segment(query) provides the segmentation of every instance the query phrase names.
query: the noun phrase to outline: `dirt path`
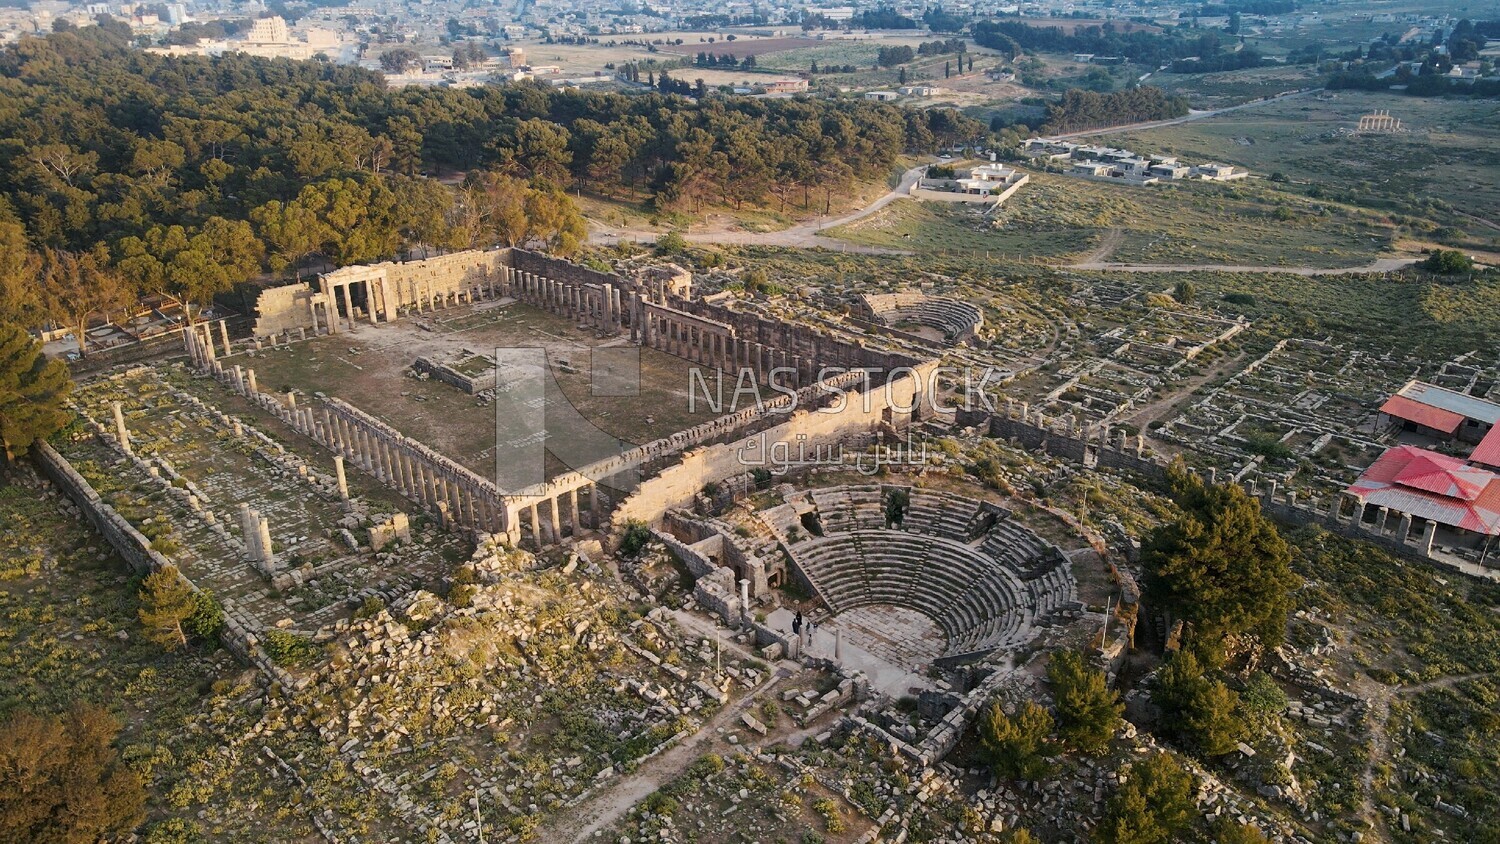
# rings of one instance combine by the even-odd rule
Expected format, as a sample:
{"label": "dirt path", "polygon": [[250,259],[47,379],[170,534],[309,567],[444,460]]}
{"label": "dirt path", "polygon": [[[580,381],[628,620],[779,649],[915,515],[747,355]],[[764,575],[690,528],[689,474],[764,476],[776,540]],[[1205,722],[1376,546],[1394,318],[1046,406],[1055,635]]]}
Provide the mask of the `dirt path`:
{"label": "dirt path", "polygon": [[1392,272],[1417,263],[1417,258],[1381,258],[1368,265],[1342,268],[1286,267],[1245,265],[1191,264],[1123,264],[1103,262],[1083,262],[1071,265],[1068,269],[1083,270],[1152,273],[1191,272],[1257,273],[1262,274],[1280,273],[1307,276],[1313,276]]}
{"label": "dirt path", "polygon": [[[835,218],[820,217],[776,232],[754,232],[727,230],[684,232],[683,237],[689,242],[719,244],[781,246],[805,248],[823,247],[839,251],[873,254],[910,255],[909,251],[847,243],[820,236],[826,230],[857,221],[873,214],[896,200],[909,197],[911,189],[926,169],[924,165],[904,172],[897,186],[861,209]],[[591,243],[610,245],[622,241],[651,242],[662,233],[654,230],[634,230],[608,226],[592,219]]]}
{"label": "dirt path", "polygon": [[1388,731],[1392,701],[1398,698],[1407,698],[1435,689],[1450,687],[1460,682],[1491,676],[1495,672],[1481,672],[1469,674],[1447,676],[1423,683],[1393,688],[1362,674],[1356,675],[1352,684],[1354,691],[1370,704],[1367,722],[1369,733],[1369,752],[1361,779],[1363,791],[1362,814],[1372,829],[1384,829],[1385,815],[1377,809],[1374,792],[1375,772],[1393,759]]}
{"label": "dirt path", "polygon": [[720,729],[729,729],[759,696],[790,675],[785,669],[779,669],[767,680],[724,708],[687,739],[643,764],[632,773],[619,779],[607,781],[598,793],[583,803],[553,817],[535,832],[535,840],[550,842],[581,842],[614,823],[640,801],[686,770],[701,754],[702,747],[717,737]]}
{"label": "dirt path", "polygon": [[1217,377],[1244,361],[1245,353],[1241,353],[1232,357],[1223,359],[1207,372],[1184,379],[1178,388],[1160,396],[1139,408],[1136,413],[1125,420],[1145,431],[1151,422],[1163,417],[1177,401],[1190,395],[1204,384]]}
{"label": "dirt path", "polygon": [[1102,266],[1119,246],[1124,242],[1124,230],[1119,227],[1111,227],[1106,231],[1099,244],[1093,251],[1076,266]]}

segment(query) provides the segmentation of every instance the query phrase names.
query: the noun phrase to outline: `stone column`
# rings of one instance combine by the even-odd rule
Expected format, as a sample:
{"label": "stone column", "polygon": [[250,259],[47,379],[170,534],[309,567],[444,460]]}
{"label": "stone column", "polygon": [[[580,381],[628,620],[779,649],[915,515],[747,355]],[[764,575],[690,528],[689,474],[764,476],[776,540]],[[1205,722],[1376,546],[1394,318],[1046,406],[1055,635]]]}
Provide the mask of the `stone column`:
{"label": "stone column", "polygon": [[379,321],[377,304],[378,284],[377,280],[366,280],[367,300],[367,308],[369,320],[372,325],[377,325]]}
{"label": "stone column", "polygon": [[1407,544],[1410,532],[1412,516],[1408,513],[1402,513],[1398,524],[1397,535],[1397,540],[1403,544]]}
{"label": "stone column", "polygon": [[601,530],[603,526],[604,512],[603,502],[599,488],[596,483],[591,483],[589,486],[590,509],[593,521],[593,527],[597,530]]}
{"label": "stone column", "polygon": [[338,491],[341,499],[347,501],[349,498],[349,494],[346,476],[343,456],[335,454],[334,461],[335,473]]}
{"label": "stone column", "polygon": [[258,549],[261,561],[266,567],[268,572],[274,564],[274,554],[268,519],[260,517],[258,528]]}
{"label": "stone column", "polygon": [[579,519],[578,490],[574,489],[567,492],[570,515],[572,535],[576,538],[582,534]]}
{"label": "stone column", "polygon": [[[539,524],[539,511],[535,503],[522,508],[521,513],[525,515],[526,526],[530,533],[531,540],[539,547],[542,543],[542,537]],[[518,523],[518,531],[521,529]]]}
{"label": "stone column", "polygon": [[232,355],[232,350],[229,335],[227,329],[227,322],[221,319],[218,323],[225,356]]}
{"label": "stone column", "polygon": [[337,288],[345,305],[346,318],[351,331],[355,326],[356,322],[353,309],[352,298],[350,293],[349,284],[345,283]]}
{"label": "stone column", "polygon": [[748,627],[752,620],[750,599],[749,592],[750,580],[741,578],[739,582],[742,613],[744,621],[744,625]]}
{"label": "stone column", "polygon": [[550,538],[552,543],[559,543],[563,539],[557,497],[554,496],[548,499],[548,514],[550,518]]}
{"label": "stone column", "polygon": [[126,454],[133,455],[133,449],[123,414],[122,404],[116,401],[111,404],[119,445]]}
{"label": "stone column", "polygon": [[251,396],[259,392],[255,370],[252,368],[247,370],[247,380],[248,392]]}
{"label": "stone column", "polygon": [[1380,507],[1375,528],[1376,532],[1382,535],[1385,533],[1385,525],[1390,512],[1388,508],[1384,507]]}
{"label": "stone column", "polygon": [[259,518],[246,502],[239,505],[242,534],[246,552],[252,559],[258,559],[260,555],[257,551]]}
{"label": "stone column", "polygon": [[1428,520],[1423,538],[1421,544],[1424,555],[1431,557],[1437,526],[1436,521]]}

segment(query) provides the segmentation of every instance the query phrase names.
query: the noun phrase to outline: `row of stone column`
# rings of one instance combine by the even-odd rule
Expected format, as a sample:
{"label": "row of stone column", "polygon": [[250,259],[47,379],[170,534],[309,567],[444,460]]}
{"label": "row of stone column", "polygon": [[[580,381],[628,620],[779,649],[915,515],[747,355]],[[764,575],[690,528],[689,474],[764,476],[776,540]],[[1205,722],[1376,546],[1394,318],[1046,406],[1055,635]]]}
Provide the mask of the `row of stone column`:
{"label": "row of stone column", "polygon": [[226,323],[223,319],[216,322],[203,322],[183,326],[184,346],[194,367],[200,370],[209,370],[219,353],[215,346],[214,327],[217,326],[220,339],[222,343],[222,353],[227,356],[233,354]]}
{"label": "row of stone column", "polygon": [[452,290],[434,291],[429,283],[420,279],[413,279],[407,283],[407,306],[420,314],[428,310],[437,310],[450,304],[471,303],[484,298],[492,299],[505,294],[508,288],[503,273],[487,273],[479,282],[463,288]]}
{"label": "row of stone column", "polygon": [[[1340,496],[1335,498],[1329,512],[1328,521],[1333,524],[1342,524],[1343,501],[1346,497],[1355,502],[1351,524],[1355,527],[1383,538],[1392,539],[1403,545],[1409,544],[1413,518],[1410,514],[1362,501],[1352,496]],[[1418,538],[1417,547],[1426,556],[1431,556],[1438,524],[1435,520],[1427,519],[1422,535]],[[1393,535],[1387,528],[1389,517],[1394,512],[1400,516]],[[1289,502],[1294,502],[1295,498],[1289,497]],[[1366,520],[1372,514],[1374,520]]]}
{"label": "row of stone column", "polygon": [[336,452],[342,459],[336,468],[342,475],[343,461],[350,461],[374,477],[436,513],[445,526],[453,523],[490,532],[498,531],[503,527],[504,511],[489,491],[477,488],[470,480],[434,463],[402,443],[393,442],[382,432],[372,430],[359,422],[325,408],[316,410],[305,408],[293,411],[298,417],[295,424],[308,435]]}
{"label": "row of stone column", "polygon": [[[507,538],[514,546],[528,540],[537,547],[559,543],[567,536],[578,537],[589,527],[581,521],[581,497],[586,491],[592,524],[596,529],[603,523],[606,508],[603,496],[596,483],[590,482],[582,486],[525,503],[511,501],[507,506]],[[562,518],[565,513],[567,517],[566,523]]]}
{"label": "row of stone column", "polygon": [[817,375],[815,361],[758,342],[743,340],[728,333],[712,330],[703,326],[676,320],[655,310],[646,314],[641,326],[640,344],[689,361],[733,373],[745,370],[753,372],[757,383],[770,385],[774,376],[778,385],[792,389],[798,389],[815,381]]}
{"label": "row of stone column", "polygon": [[246,554],[250,562],[263,574],[269,576],[273,575],[276,567],[274,553],[268,520],[246,503],[242,502],[239,506],[242,533]]}
{"label": "row of stone column", "polygon": [[626,323],[623,292],[612,284],[582,285],[557,281],[531,272],[505,267],[501,269],[511,294],[518,299],[564,317],[584,322],[597,328],[609,330],[623,327]]}

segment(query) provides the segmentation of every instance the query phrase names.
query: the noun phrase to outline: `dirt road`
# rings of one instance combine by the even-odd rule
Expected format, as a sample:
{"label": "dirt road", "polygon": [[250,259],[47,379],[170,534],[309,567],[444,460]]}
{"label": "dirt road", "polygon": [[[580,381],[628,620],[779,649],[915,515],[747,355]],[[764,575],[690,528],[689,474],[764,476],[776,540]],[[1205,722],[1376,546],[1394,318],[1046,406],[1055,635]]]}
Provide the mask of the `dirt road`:
{"label": "dirt road", "polygon": [[[824,247],[832,250],[859,253],[908,255],[909,251],[853,244],[821,237],[821,232],[862,219],[875,213],[896,200],[909,197],[911,189],[926,168],[922,166],[905,171],[897,186],[862,209],[837,217],[821,217],[776,232],[752,232],[731,230],[684,232],[683,236],[687,241],[697,243],[776,246],[806,248]],[[604,225],[593,219],[590,242],[610,246],[620,241],[653,242],[661,233],[656,231],[623,229]]]}
{"label": "dirt road", "polygon": [[721,710],[702,727],[680,743],[643,764],[632,773],[616,780],[610,781],[590,799],[552,818],[535,832],[536,841],[581,843],[613,824],[636,804],[686,770],[718,735],[720,729],[730,730],[739,723],[738,718],[763,694],[791,674],[784,669],[778,669],[770,678]]}
{"label": "dirt road", "polygon": [[1087,261],[1071,265],[1068,269],[1103,271],[1147,273],[1201,272],[1254,273],[1262,274],[1279,273],[1310,276],[1392,272],[1417,263],[1417,258],[1383,258],[1363,266],[1340,268],[1293,267],[1205,264],[1125,264],[1095,261]]}

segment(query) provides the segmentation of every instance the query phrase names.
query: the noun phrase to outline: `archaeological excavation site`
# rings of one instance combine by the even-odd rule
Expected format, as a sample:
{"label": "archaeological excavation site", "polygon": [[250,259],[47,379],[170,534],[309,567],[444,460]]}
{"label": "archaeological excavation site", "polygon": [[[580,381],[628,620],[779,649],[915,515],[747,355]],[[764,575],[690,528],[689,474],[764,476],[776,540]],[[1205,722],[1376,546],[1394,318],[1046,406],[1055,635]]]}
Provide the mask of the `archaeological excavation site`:
{"label": "archaeological excavation site", "polygon": [[[1412,559],[1440,555],[1428,534],[1322,497],[1337,475],[1280,489],[1270,463],[1239,451],[1223,415],[1236,392],[1331,349],[1315,341],[1284,342],[1150,430],[1121,424],[1250,327],[1248,320],[1151,309],[1094,327],[1095,340],[1037,331],[1033,304],[970,304],[941,276],[886,294],[801,290],[792,309],[744,295],[735,270],[693,270],[644,254],[604,271],[517,248],[340,268],[304,282],[258,289],[253,318],[238,327],[206,319],[183,329],[181,351],[161,361],[110,367],[81,383],[70,401],[77,420],[36,455],[46,487],[60,491],[138,575],[166,570],[223,613],[216,637],[243,670],[199,730],[218,751],[193,756],[172,797],[204,828],[237,840],[282,840],[248,804],[282,801],[277,817],[307,841],[948,841],[1079,840],[1107,834],[1135,768],[1161,763],[1195,784],[1185,795],[1211,831],[1260,831],[1287,841],[1332,805],[1303,785],[1296,729],[1316,730],[1326,754],[1346,754],[1369,704],[1332,684],[1315,664],[1330,640],[1317,615],[1299,610],[1290,642],[1256,656],[1244,676],[1293,696],[1263,735],[1225,727],[1204,763],[1172,749],[1208,741],[1201,726],[1174,727],[1160,691],[1187,658],[1141,657],[1155,647],[1176,652],[1197,628],[1245,638],[1153,578],[1142,556],[1166,553],[1144,535],[1178,508],[1247,506],[1287,522],[1375,540]],[[1074,295],[1091,308],[1125,308],[1135,293],[1103,283]],[[1295,442],[1375,439],[1326,422]],[[1171,442],[1191,442],[1211,460],[1175,460]],[[1166,589],[1155,613],[1138,612],[1146,589]],[[1310,405],[1302,398],[1266,409],[1287,419]]]}

